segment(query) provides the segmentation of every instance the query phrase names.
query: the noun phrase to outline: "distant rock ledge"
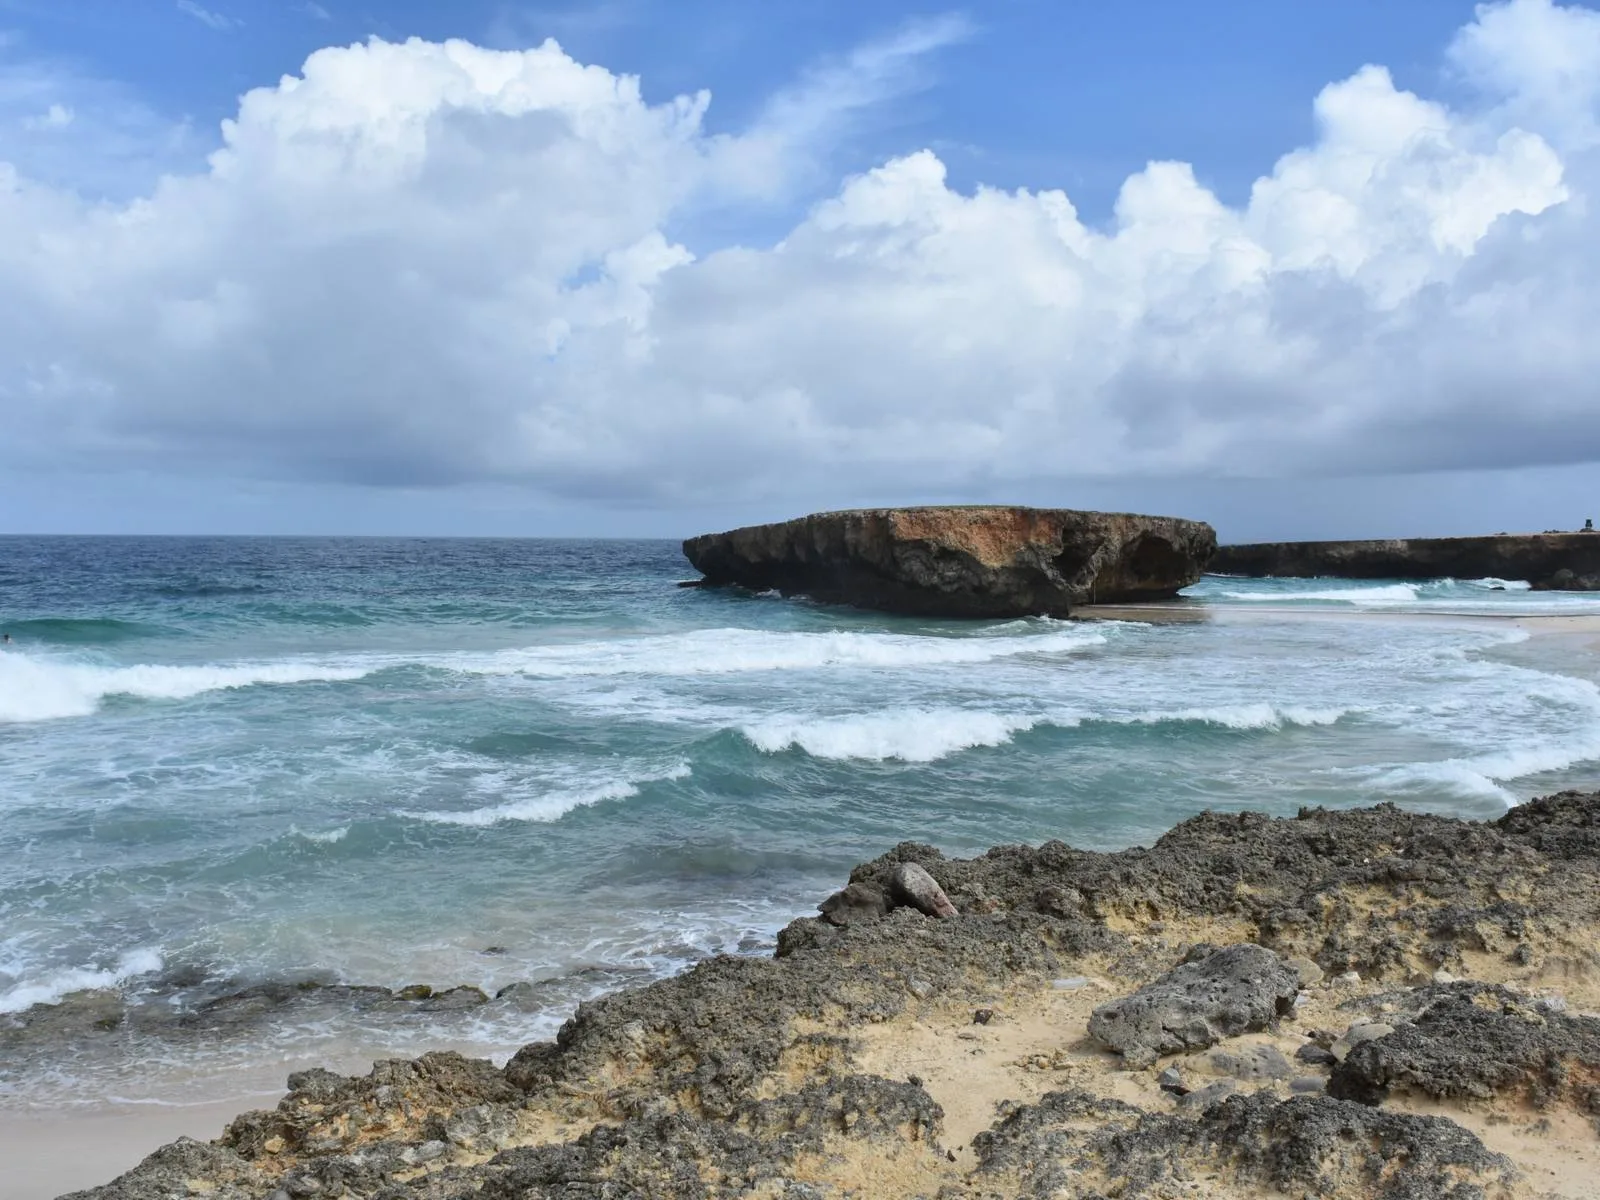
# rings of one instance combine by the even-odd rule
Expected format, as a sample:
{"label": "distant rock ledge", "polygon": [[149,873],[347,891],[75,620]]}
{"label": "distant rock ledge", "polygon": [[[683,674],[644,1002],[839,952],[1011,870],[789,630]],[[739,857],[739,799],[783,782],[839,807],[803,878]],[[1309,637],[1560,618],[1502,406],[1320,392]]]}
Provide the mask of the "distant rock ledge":
{"label": "distant rock ledge", "polygon": [[1536,590],[1600,590],[1600,532],[1575,532],[1446,538],[1241,544],[1220,547],[1207,568],[1214,573],[1252,577],[1322,577],[1366,579],[1494,578],[1528,581]]}
{"label": "distant rock ledge", "polygon": [[1074,605],[1161,599],[1198,580],[1216,547],[1215,531],[1207,524],[1178,518],[1008,506],[941,506],[832,512],[690,538],[683,551],[708,586],[737,585],[909,615],[990,618],[1038,615],[1065,616]]}

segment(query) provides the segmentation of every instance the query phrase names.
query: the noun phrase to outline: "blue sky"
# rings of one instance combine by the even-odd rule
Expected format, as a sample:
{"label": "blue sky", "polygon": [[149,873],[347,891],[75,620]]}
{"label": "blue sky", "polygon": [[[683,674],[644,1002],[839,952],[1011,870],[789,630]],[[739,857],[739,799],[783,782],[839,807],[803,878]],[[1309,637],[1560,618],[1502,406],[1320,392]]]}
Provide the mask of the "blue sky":
{"label": "blue sky", "polygon": [[[1441,532],[1577,522],[1600,439],[1585,409],[1586,354],[1545,316],[1523,311],[1491,373],[1462,363],[1485,342],[1461,317],[1539,290],[1586,287],[1563,272],[1597,242],[1579,218],[1600,60],[1587,7],[1530,0],[1479,8],[1461,0],[999,1],[964,10],[895,2],[307,3],[296,0],[0,0],[0,158],[21,182],[0,230],[12,243],[13,343],[1,345],[0,394],[16,444],[0,467],[0,531],[672,533],[848,503],[981,499],[1173,509],[1215,518],[1227,537]],[[452,66],[441,53],[329,51],[305,86],[279,87],[322,49],[415,38],[509,53]],[[579,63],[640,80],[640,100],[589,97],[575,116],[557,82]],[[674,98],[706,91],[711,102],[688,134],[658,129]],[[515,71],[547,100],[466,100]],[[407,162],[372,172],[360,148],[386,155],[405,129]],[[572,61],[516,57],[552,37]],[[1282,176],[1273,198],[1251,201],[1256,181]],[[240,129],[218,169],[223,121]],[[570,146],[537,124],[556,113]],[[426,282],[413,304],[394,280]],[[30,244],[58,257],[23,263]]]}
{"label": "blue sky", "polygon": [[977,10],[909,3],[769,0],[603,0],[593,4],[457,2],[302,3],[298,0],[211,0],[186,6],[163,0],[0,0],[0,26],[13,35],[6,56],[123,89],[129,100],[193,127],[192,158],[214,147],[219,122],[235,114],[238,94],[295,72],[313,50],[367,39],[460,38],[500,49],[534,45],[552,36],[575,58],[639,76],[651,101],[708,88],[714,96],[707,125],[728,131],[748,125],[775,91],[856,47],[912,22],[955,16],[971,31],[918,67],[916,85],[866,117],[835,150],[835,173],[861,169],[898,153],[932,146],[951,168],[951,184],[1066,188],[1086,216],[1104,220],[1123,180],[1153,158],[1187,160],[1223,198],[1236,203],[1285,148],[1303,143],[1311,132],[1310,96],[1369,61],[1387,64],[1401,86],[1448,94],[1452,87],[1439,50],[1473,14],[1474,0],[1234,0],[1207,6],[1180,0],[992,0]]}

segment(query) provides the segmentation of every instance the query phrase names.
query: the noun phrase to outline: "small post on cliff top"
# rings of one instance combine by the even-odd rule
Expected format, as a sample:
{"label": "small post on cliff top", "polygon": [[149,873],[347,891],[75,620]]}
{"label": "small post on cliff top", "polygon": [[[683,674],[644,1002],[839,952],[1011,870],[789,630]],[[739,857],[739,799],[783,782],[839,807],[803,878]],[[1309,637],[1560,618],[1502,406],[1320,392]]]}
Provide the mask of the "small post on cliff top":
{"label": "small post on cliff top", "polygon": [[1595,532],[1594,523],[1592,518],[1587,518],[1582,532]]}

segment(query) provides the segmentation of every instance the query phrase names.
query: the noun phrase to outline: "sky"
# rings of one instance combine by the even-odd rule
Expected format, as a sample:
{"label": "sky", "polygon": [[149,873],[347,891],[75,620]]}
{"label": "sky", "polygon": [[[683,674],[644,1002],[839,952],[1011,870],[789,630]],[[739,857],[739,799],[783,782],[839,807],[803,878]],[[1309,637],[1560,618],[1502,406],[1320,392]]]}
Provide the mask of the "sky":
{"label": "sky", "polygon": [[896,503],[1005,502],[1163,512],[1212,520],[1225,540],[1418,535],[1577,527],[1600,502],[1600,11],[1552,0],[1217,0],[996,0],[968,8],[826,0],[598,0],[595,4],[393,0],[0,0],[0,532],[675,536],[821,509]]}

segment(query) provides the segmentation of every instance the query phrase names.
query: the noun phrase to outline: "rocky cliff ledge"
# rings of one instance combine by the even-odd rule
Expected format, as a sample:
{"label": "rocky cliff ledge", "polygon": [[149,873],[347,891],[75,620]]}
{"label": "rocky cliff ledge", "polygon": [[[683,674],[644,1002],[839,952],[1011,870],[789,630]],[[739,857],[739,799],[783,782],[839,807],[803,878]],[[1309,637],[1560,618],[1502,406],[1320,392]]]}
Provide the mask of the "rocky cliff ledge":
{"label": "rocky cliff ledge", "polygon": [[1004,846],[967,861],[909,842],[858,868],[816,917],[790,923],[771,958],[714,957],[679,977],[584,1004],[553,1041],[526,1046],[503,1068],[445,1052],[380,1063],[365,1077],[299,1072],[276,1109],[241,1116],[214,1142],[179,1141],[83,1200],[493,1200],[1002,1199],[1242,1200],[1279,1195],[1357,1200],[1593,1200],[1600,1167],[1600,795],[1569,793],[1528,803],[1487,824],[1406,812],[1389,805],[1358,811],[1305,810],[1289,820],[1248,813],[1202,813],[1146,848],[1101,855],[1063,845]]}
{"label": "rocky cliff ledge", "polygon": [[1325,577],[1371,579],[1496,578],[1527,581],[1539,589],[1600,590],[1600,533],[1582,532],[1423,539],[1270,543],[1220,546],[1207,569],[1215,573],[1257,577]]}
{"label": "rocky cliff ledge", "polygon": [[961,617],[1065,616],[1073,605],[1167,598],[1199,578],[1216,546],[1214,529],[1205,523],[1165,517],[1006,506],[975,506],[859,510],[822,514],[692,538],[684,542],[684,554],[711,585],[737,585],[904,614]]}

